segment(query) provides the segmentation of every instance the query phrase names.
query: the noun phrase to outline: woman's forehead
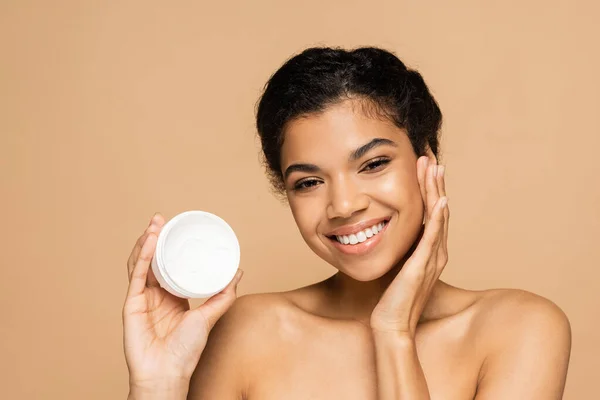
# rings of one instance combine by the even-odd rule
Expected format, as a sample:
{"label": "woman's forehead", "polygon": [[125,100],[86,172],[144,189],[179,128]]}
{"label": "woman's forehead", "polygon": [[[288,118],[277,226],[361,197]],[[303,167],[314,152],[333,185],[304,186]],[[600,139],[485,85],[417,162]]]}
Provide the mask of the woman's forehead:
{"label": "woman's forehead", "polygon": [[282,148],[282,164],[300,159],[307,161],[325,158],[331,158],[337,155],[347,155],[375,138],[389,139],[395,142],[398,146],[406,146],[408,138],[404,131],[396,126],[388,119],[365,114],[362,109],[349,101],[330,106],[322,112],[309,115],[293,120],[285,128],[285,138]]}

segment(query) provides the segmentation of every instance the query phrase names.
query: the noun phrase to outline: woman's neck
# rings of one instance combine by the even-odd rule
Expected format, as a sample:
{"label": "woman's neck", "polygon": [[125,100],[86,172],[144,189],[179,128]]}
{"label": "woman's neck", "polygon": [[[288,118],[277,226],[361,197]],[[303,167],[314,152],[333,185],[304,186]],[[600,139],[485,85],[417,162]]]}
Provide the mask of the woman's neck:
{"label": "woman's neck", "polygon": [[326,294],[331,314],[337,318],[355,320],[367,325],[369,324],[371,314],[383,294],[389,285],[401,269],[404,264],[404,260],[381,277],[372,281],[365,282],[356,280],[342,272],[337,273],[325,281]]}

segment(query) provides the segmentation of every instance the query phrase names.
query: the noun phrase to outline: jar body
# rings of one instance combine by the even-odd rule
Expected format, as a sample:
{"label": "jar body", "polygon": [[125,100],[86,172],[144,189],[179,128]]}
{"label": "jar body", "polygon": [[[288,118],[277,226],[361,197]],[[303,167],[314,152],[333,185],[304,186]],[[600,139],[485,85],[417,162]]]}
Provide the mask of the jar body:
{"label": "jar body", "polygon": [[177,297],[186,298],[207,298],[223,290],[236,274],[239,265],[240,253],[239,243],[233,230],[222,218],[207,212],[193,210],[179,214],[165,224],[159,235],[156,250],[151,263],[152,271],[161,287]]}

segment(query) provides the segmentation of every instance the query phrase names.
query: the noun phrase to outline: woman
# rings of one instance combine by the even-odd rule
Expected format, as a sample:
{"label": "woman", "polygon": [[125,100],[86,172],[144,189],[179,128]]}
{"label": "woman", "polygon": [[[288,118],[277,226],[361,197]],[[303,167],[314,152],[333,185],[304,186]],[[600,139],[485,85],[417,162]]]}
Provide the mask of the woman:
{"label": "woman", "polygon": [[243,296],[234,303],[241,271],[226,289],[193,311],[187,301],[172,296],[159,287],[148,268],[164,218],[157,213],[133,249],[129,261],[130,286],[124,308],[125,353],[130,374],[130,398],[135,399],[305,399],[560,399],[563,392],[570,352],[570,325],[564,313],[552,302],[528,292],[513,290],[470,291],[451,286],[438,279],[447,261],[448,211],[445,183],[445,167],[437,163],[441,112],[419,73],[409,69],[394,55],[378,48],[361,48],[350,51],[328,48],[310,48],[289,60],[269,80],[257,109],[257,126],[270,179],[279,193],[285,195],[303,239],[316,254],[339,270],[335,275],[319,283],[287,292]]}

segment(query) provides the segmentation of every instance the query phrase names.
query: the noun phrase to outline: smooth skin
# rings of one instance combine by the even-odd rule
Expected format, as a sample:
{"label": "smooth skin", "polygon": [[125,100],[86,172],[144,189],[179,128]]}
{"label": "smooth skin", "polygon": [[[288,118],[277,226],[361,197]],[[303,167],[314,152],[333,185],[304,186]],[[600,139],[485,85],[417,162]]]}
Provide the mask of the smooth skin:
{"label": "smooth skin", "polygon": [[[288,125],[282,153],[283,170],[296,163],[318,166],[318,171],[295,170],[286,177],[287,197],[302,238],[313,251],[339,271],[322,282],[288,292],[246,295],[235,301],[235,284],[227,288],[216,311],[203,310],[201,319],[185,302],[171,297],[169,302],[156,301],[166,295],[146,273],[156,243],[156,232],[139,241],[142,251],[133,250],[130,262],[135,267],[124,314],[126,355],[130,372],[131,398],[244,399],[445,399],[562,399],[569,358],[571,341],[569,322],[563,312],[550,301],[522,290],[469,291],[449,285],[438,279],[448,261],[449,208],[443,206],[446,196],[445,171],[429,150],[425,157],[416,158],[405,132],[382,118],[374,118],[353,100],[330,106],[325,112],[294,121]],[[342,226],[378,217],[390,219],[376,248],[364,256],[347,255],[335,250],[326,233]],[[171,315],[172,303],[179,304],[170,323],[160,332],[151,329],[153,316]],[[394,143],[373,146],[356,160],[348,156],[373,139],[387,139]],[[152,290],[156,299],[135,302],[130,299]],[[217,321],[211,332],[211,324],[201,323],[209,315]],[[165,335],[173,339],[179,353],[166,344]],[[150,231],[160,229],[162,221]]]}

